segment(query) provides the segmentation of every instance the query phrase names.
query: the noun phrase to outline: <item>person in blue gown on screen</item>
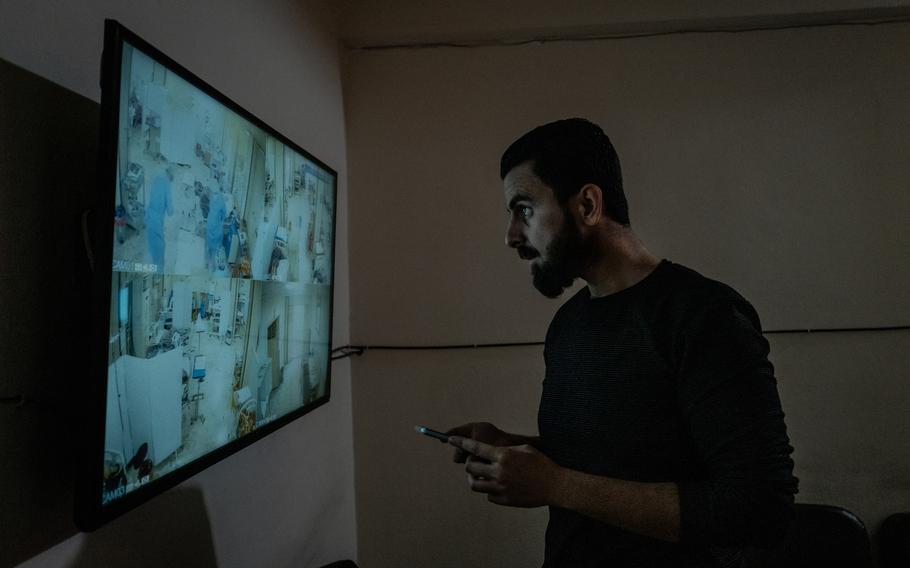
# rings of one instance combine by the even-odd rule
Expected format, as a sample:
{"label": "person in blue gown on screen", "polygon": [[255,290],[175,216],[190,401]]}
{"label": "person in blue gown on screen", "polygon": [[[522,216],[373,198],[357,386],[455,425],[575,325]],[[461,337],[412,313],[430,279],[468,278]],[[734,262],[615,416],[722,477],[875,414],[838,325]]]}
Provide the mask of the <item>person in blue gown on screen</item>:
{"label": "person in blue gown on screen", "polygon": [[232,242],[238,237],[239,225],[236,209],[230,205],[226,208],[230,210],[225,221],[223,243],[224,250],[229,263],[234,261],[235,259],[231,258]]}
{"label": "person in blue gown on screen", "polygon": [[162,272],[164,268],[165,243],[164,230],[165,216],[173,215],[173,206],[171,194],[171,187],[172,175],[169,169],[165,174],[157,176],[153,181],[145,217],[148,246],[151,262],[157,266],[157,271]]}
{"label": "person in blue gown on screen", "polygon": [[208,215],[206,222],[206,256],[207,266],[210,272],[215,273],[220,269],[217,265],[218,251],[222,249],[223,245],[224,230],[223,226],[227,213],[225,194],[221,191],[215,191],[211,197]]}

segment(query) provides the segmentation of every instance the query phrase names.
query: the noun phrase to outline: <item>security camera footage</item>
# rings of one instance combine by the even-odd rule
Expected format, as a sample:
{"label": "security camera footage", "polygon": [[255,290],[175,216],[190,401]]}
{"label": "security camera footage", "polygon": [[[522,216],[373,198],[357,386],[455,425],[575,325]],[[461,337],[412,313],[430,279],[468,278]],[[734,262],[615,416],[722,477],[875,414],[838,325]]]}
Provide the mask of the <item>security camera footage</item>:
{"label": "security camera footage", "polygon": [[127,42],[123,46],[118,135],[107,400],[102,502],[107,503],[325,395],[329,356],[335,176],[211,97]]}

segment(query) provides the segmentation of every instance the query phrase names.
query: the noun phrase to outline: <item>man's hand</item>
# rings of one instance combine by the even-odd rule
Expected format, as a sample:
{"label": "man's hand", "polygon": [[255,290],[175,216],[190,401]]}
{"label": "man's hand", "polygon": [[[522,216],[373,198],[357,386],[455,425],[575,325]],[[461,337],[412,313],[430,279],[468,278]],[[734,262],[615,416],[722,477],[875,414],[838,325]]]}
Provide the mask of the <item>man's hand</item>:
{"label": "man's hand", "polygon": [[487,494],[490,502],[501,505],[520,507],[535,507],[549,505],[553,502],[553,497],[561,478],[562,469],[545,455],[530,445],[504,447],[491,445],[477,440],[458,436],[450,436],[449,443],[467,453],[466,466],[468,484],[473,491]]}
{"label": "man's hand", "polygon": [[[446,435],[473,439],[494,446],[510,446],[520,444],[513,438],[518,438],[499,429],[491,423],[485,422],[475,422],[456,427],[445,432]],[[457,463],[465,463],[470,453],[457,446],[452,460]]]}
{"label": "man's hand", "polygon": [[468,483],[472,490],[487,494],[488,501],[501,505],[520,507],[552,506],[577,512],[603,522],[634,533],[671,542],[680,542],[680,511],[678,485],[673,482],[638,482],[593,475],[561,467],[531,445],[496,446],[459,435],[450,435],[448,442],[469,456],[465,459]]}

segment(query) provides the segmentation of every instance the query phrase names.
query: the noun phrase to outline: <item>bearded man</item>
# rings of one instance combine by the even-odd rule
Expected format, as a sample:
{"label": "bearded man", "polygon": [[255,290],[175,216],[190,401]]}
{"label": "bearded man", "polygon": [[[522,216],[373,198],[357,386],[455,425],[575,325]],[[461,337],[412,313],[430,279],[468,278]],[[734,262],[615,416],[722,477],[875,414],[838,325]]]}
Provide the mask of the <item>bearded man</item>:
{"label": "bearded man", "polygon": [[617,153],[600,127],[584,119],[568,119],[540,126],[517,139],[501,157],[501,175],[509,219],[505,243],[529,264],[534,286],[547,297],[556,298],[579,277],[587,283],[557,310],[548,330],[544,352],[546,371],[538,416],[538,436],[507,433],[488,423],[470,423],[448,430],[456,462],[465,463],[469,487],[499,505],[522,507],[548,506],[550,514],[545,541],[544,567],[665,566],[746,566],[750,549],[772,547],[786,536],[799,481],[792,475],[794,463],[767,343],[754,307],[731,287],[650,252],[632,230]]}

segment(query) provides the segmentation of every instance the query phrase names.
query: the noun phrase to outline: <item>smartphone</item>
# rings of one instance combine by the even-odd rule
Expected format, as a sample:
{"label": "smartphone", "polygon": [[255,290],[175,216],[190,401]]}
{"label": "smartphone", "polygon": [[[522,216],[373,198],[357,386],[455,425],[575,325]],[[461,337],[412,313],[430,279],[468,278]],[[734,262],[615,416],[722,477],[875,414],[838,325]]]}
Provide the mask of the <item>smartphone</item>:
{"label": "smartphone", "polygon": [[449,436],[445,434],[431,429],[423,426],[415,426],[415,431],[421,434],[437,439],[443,443],[448,443]]}

